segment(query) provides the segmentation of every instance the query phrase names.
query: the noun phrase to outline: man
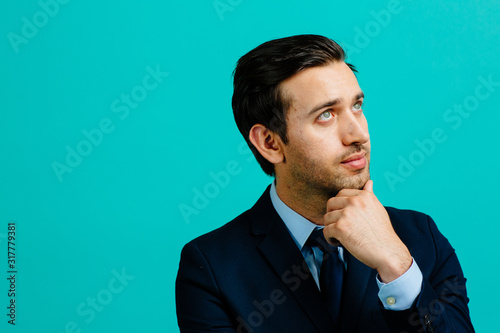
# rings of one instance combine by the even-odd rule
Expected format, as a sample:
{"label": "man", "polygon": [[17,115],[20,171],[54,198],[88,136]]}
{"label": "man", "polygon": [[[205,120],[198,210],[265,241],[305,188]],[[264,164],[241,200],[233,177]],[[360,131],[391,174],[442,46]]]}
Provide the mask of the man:
{"label": "man", "polygon": [[354,74],[355,68],[345,62],[343,49],[329,38],[313,35],[301,35],[266,42],[240,58],[234,73],[233,112],[239,129],[264,171],[276,178],[254,206],[224,226],[190,242],[183,248],[176,286],[177,315],[181,332],[451,332],[474,332],[469,316],[465,279],[454,250],[427,215],[382,206],[375,195],[369,173],[370,143],[367,122],[363,113],[363,93]]}

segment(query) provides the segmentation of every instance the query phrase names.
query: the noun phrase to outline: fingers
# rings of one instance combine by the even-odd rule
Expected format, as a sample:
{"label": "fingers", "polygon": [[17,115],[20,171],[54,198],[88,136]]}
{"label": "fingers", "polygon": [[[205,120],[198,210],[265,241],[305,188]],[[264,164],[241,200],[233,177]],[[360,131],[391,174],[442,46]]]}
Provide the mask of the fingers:
{"label": "fingers", "polygon": [[[337,197],[346,197],[355,196],[359,194],[360,194],[360,190],[354,189],[342,189],[341,192],[340,190],[336,196]],[[373,182],[372,180],[368,180],[365,184],[362,190],[367,191],[373,193]]]}
{"label": "fingers", "polygon": [[339,236],[336,224],[342,216],[342,211],[338,210],[337,210],[329,212],[325,215],[324,224],[325,222],[325,227],[323,230],[324,235],[326,240],[332,245],[336,246],[340,245],[340,242],[337,237]]}
{"label": "fingers", "polygon": [[325,226],[330,225],[328,224],[336,223],[343,215],[344,214],[342,210],[333,210],[325,214],[324,219]]}
{"label": "fingers", "polygon": [[338,193],[335,197],[335,198],[344,197],[350,197],[358,195],[360,192],[360,190],[354,189],[342,189],[342,190],[338,192]]}
{"label": "fingers", "polygon": [[349,204],[350,199],[349,195],[344,197],[334,197],[329,199],[327,203],[327,212],[335,211],[336,210],[340,210],[348,206]]}
{"label": "fingers", "polygon": [[365,184],[363,188],[363,190],[369,191],[369,192],[373,193],[373,182],[372,180],[368,180]]}
{"label": "fingers", "polygon": [[327,212],[343,209],[349,206],[364,206],[369,199],[371,195],[367,194],[372,192],[357,190],[343,190],[338,193],[339,194],[335,197],[330,198],[327,202]]}

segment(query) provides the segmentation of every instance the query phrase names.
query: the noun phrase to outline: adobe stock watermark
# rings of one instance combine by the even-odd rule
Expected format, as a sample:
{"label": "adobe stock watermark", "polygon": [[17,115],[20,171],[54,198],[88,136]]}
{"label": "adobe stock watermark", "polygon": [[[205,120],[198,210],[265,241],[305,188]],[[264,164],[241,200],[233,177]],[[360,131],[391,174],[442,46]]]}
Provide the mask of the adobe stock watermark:
{"label": "adobe stock watermark", "polygon": [[[254,333],[256,329],[263,325],[266,320],[272,316],[280,305],[285,303],[288,299],[284,291],[280,289],[275,289],[271,291],[266,299],[260,300],[255,299],[251,302],[255,309],[249,313],[245,318],[238,316],[236,320],[238,324],[237,329],[237,333]],[[446,311],[445,304],[453,304],[466,289],[465,284],[460,284],[457,278],[452,281],[448,280],[443,281],[444,287],[439,294],[439,297],[431,300],[427,306],[419,306],[416,311],[410,315],[409,320],[410,325],[418,327],[420,324],[420,318],[425,316],[429,318],[432,322],[440,315]],[[305,280],[312,278],[306,261],[304,260],[301,265],[294,265],[281,276],[281,279],[293,293],[299,289]],[[327,261],[327,258],[322,259]]]}
{"label": "adobe stock watermark", "polygon": [[447,131],[451,130],[456,131],[461,127],[465,119],[468,119],[479,107],[481,102],[491,97],[500,85],[500,81],[494,81],[491,73],[487,78],[480,76],[478,78],[479,84],[475,87],[474,93],[465,97],[461,103],[456,103],[450,108],[444,111],[442,117],[444,122],[449,125],[448,129],[438,127],[432,130],[429,136],[421,140],[417,139],[414,140],[415,147],[408,155],[398,155],[398,164],[395,172],[387,170],[384,174],[385,179],[391,191],[394,192],[397,184],[402,183],[415,172],[418,167],[424,164],[427,159],[436,152],[438,146],[448,140],[448,136]]}
{"label": "adobe stock watermark", "polygon": [[115,269],[111,270],[112,277],[108,282],[105,287],[101,289],[96,293],[86,298],[87,299],[76,306],[76,313],[84,323],[76,321],[68,321],[64,326],[63,330],[59,330],[57,333],[82,333],[82,323],[89,324],[94,321],[98,313],[102,312],[106,307],[110,305],[117,295],[122,293],[129,284],[129,282],[134,280],[136,276],[129,275],[125,272],[125,268],[121,268],[121,272]]}
{"label": "adobe stock watermark", "polygon": [[237,6],[238,7],[244,1],[242,0],[214,0],[212,3],[214,9],[218,16],[221,21],[225,21],[224,20],[226,13],[233,12]]}
{"label": "adobe stock watermark", "polygon": [[360,54],[362,49],[368,47],[373,39],[380,35],[383,29],[390,25],[394,16],[400,14],[403,10],[400,0],[389,0],[385,9],[383,9],[376,11],[371,9],[370,14],[373,19],[365,23],[365,24],[362,28],[358,26],[354,27],[355,35],[353,39],[353,44],[346,43],[342,43],[345,47],[348,59],[353,54]]}
{"label": "adobe stock watermark", "polygon": [[[74,146],[66,145],[66,156],[63,162],[55,161],[51,162],[51,166],[59,182],[64,180],[63,176],[67,173],[73,172],[83,161],[87,157],[103,142],[105,135],[108,135],[116,129],[116,123],[111,118],[105,117],[101,119],[96,127],[89,130],[84,128],[81,133],[84,138],[77,142]],[[143,78],[140,84],[133,87],[129,93],[122,93],[120,97],[113,100],[110,106],[111,111],[122,121],[129,117],[131,110],[137,109],[140,105],[148,96],[148,94],[159,86],[169,74],[160,70],[160,65],[156,65],[155,69],[147,65],[145,69],[147,73]]]}
{"label": "adobe stock watermark", "polygon": [[[424,318],[430,323],[435,322],[438,317],[443,314],[446,310],[445,304],[453,304],[461,294],[465,292],[466,288],[464,283],[459,283],[458,278],[454,278],[453,282],[446,280],[444,282],[445,287],[441,290],[439,297],[431,300],[427,306],[422,306],[418,307],[416,311],[411,314],[409,320],[409,324],[414,327],[420,327],[421,323],[420,318]],[[425,331],[425,329],[421,329],[420,331]],[[400,332],[403,333],[408,333],[406,332]]]}
{"label": "adobe stock watermark", "polygon": [[[281,304],[284,304],[288,299],[284,291],[280,289],[273,289],[265,300],[259,300],[255,299],[252,303],[255,310],[251,312],[243,319],[240,315],[235,319],[238,322],[237,333],[243,333],[241,332],[253,333],[255,328],[256,329],[263,325],[266,319],[270,318]],[[281,280],[293,293],[301,287],[303,282],[309,279],[313,279],[307,262],[304,258],[300,265],[294,264],[282,274]],[[317,241],[324,244],[324,246],[329,246],[324,238],[319,238]],[[331,254],[327,252],[323,255],[322,262],[328,259]]]}
{"label": "adobe stock watermark", "polygon": [[[214,200],[229,184],[232,178],[240,174],[243,170],[242,166],[237,160],[229,160],[226,165],[225,170],[221,170],[216,172],[213,171],[209,172],[208,176],[211,180],[200,187],[194,187],[192,190],[193,196],[190,204],[180,203],[178,207],[185,223],[190,224],[192,215],[199,215],[201,211],[207,208],[212,200]],[[236,148],[239,155],[245,156],[245,161],[248,162],[255,160],[255,157],[244,139]],[[279,111],[269,122],[268,128],[274,129],[279,127],[285,120],[283,115],[279,115]]]}
{"label": "adobe stock watermark", "polygon": [[[232,178],[239,175],[243,170],[241,163],[235,160],[229,160],[223,170],[211,171],[207,174],[210,180],[200,187],[195,187],[192,189],[193,195],[191,202],[187,204],[183,202],[178,205],[178,208],[186,224],[191,223],[191,219],[193,215],[199,215],[201,211],[208,207],[211,201],[217,197],[230,183]],[[237,147],[238,153],[243,156],[248,156],[245,161],[249,161],[253,160],[253,155],[244,140]]]}
{"label": "adobe stock watermark", "polygon": [[[279,289],[272,290],[267,298],[263,300],[259,300],[255,299],[252,303],[254,310],[248,314],[245,319],[239,316],[235,319],[238,322],[237,333],[253,333],[255,328],[256,329],[263,325],[266,319],[270,318],[274,313],[277,307],[285,303],[288,299],[283,290]],[[301,265],[292,265],[281,277],[282,282],[293,292],[299,289],[302,284],[302,282],[310,278],[312,279],[307,262],[303,260]],[[326,260],[328,253],[322,260]]]}
{"label": "adobe stock watermark", "polygon": [[264,323],[265,319],[270,317],[275,312],[275,307],[280,305],[284,303],[287,299],[283,291],[279,289],[275,289],[270,292],[269,298],[261,301],[255,300],[252,303],[256,309],[250,313],[245,320],[240,316],[237,317],[238,326],[237,329],[237,333],[253,333],[255,328],[259,327]]}
{"label": "adobe stock watermark", "polygon": [[22,25],[19,34],[11,31],[7,33],[7,37],[15,53],[18,54],[20,50],[19,48],[21,44],[28,44],[38,33],[44,27],[60,12],[61,6],[66,5],[71,1],[69,0],[40,0],[38,3],[39,9],[29,18],[25,16],[21,17]]}

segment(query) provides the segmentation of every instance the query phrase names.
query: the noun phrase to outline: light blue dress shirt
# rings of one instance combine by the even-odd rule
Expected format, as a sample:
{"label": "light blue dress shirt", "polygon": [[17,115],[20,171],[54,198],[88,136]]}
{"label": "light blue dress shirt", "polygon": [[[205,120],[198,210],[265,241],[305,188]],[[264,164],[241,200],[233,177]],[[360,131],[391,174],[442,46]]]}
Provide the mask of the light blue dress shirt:
{"label": "light blue dress shirt", "polygon": [[[302,216],[286,205],[279,197],[276,191],[275,182],[271,184],[270,194],[272,203],[275,209],[287,227],[293,239],[300,250],[307,264],[319,289],[319,277],[323,253],[318,249],[304,246],[311,233],[317,228],[324,228],[313,223]],[[402,276],[389,283],[382,283],[377,276],[376,280],[379,290],[378,296],[384,307],[391,310],[402,310],[409,309],[421,291],[423,275],[414,259],[411,266]],[[339,246],[339,257],[344,263],[345,269],[348,269],[344,256],[343,248]]]}

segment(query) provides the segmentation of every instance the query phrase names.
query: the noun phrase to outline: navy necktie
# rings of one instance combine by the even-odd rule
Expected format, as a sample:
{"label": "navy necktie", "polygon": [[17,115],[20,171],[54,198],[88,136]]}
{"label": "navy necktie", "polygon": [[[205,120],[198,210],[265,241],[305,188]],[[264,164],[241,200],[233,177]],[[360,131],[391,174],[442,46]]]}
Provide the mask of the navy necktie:
{"label": "navy necktie", "polygon": [[323,253],[323,260],[321,266],[319,279],[321,292],[327,306],[327,308],[334,323],[337,328],[339,327],[340,317],[340,309],[342,289],[342,285],[344,270],[344,265],[338,255],[338,247],[329,244],[324,237],[322,229],[315,229],[311,234],[306,244],[310,246],[319,248]]}

